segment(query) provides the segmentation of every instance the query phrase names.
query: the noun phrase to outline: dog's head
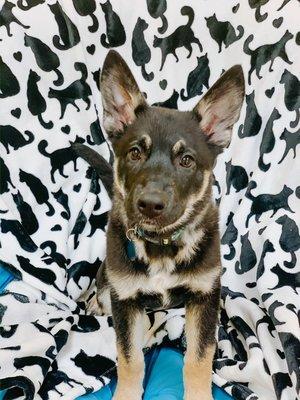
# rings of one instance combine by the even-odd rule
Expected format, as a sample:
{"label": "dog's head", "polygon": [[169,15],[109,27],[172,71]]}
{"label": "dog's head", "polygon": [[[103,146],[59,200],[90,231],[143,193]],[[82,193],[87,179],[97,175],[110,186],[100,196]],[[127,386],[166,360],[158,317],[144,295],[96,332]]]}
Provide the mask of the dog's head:
{"label": "dog's head", "polygon": [[233,124],[238,120],[244,96],[244,80],[241,66],[235,66],[223,74],[198,103],[192,111],[186,112],[150,106],[147,103],[126,63],[116,51],[110,51],[105,60],[100,81],[103,105],[103,119],[104,127],[111,140],[115,153],[115,193],[123,202],[126,215],[130,227],[138,225],[144,229],[163,233],[174,231],[187,223],[204,207],[210,196],[212,171],[216,157],[230,142]]}

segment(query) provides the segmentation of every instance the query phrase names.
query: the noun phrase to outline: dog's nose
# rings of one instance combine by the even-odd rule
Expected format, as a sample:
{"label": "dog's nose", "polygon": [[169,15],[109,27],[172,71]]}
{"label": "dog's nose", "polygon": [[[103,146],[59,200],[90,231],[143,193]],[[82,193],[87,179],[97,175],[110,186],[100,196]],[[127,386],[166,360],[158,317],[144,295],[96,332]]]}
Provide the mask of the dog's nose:
{"label": "dog's nose", "polygon": [[167,203],[166,199],[164,195],[159,193],[147,193],[149,194],[144,194],[140,196],[137,202],[138,210],[144,215],[149,218],[154,218],[158,216],[163,212],[166,207]]}

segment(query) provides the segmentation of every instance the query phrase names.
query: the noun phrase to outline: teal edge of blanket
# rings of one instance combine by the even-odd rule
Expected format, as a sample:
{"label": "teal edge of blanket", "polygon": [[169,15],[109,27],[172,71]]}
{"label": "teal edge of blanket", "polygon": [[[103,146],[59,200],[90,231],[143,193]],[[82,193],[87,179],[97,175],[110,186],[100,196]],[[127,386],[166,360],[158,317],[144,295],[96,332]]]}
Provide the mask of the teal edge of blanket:
{"label": "teal edge of blanket", "polygon": [[[182,354],[175,350],[167,348],[162,348],[153,352],[147,360],[146,375],[147,386],[146,387],[144,396],[144,400],[183,400],[183,382],[182,378],[183,356]],[[115,382],[96,392],[78,397],[78,400],[111,400],[112,398]],[[0,265],[0,293],[4,290],[7,285],[15,278]],[[232,397],[221,389],[214,385],[213,386],[213,396],[214,400],[232,400]],[[5,391],[0,391],[0,400],[4,400]],[[173,379],[175,375],[178,379]]]}

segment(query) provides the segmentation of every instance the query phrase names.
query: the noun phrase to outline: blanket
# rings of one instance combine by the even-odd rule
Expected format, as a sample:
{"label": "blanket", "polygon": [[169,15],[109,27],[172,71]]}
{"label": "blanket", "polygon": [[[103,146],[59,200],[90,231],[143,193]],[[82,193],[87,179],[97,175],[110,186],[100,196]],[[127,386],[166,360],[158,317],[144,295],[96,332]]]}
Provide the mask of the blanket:
{"label": "blanket", "polygon": [[[129,2],[114,0],[0,0],[0,166],[1,174],[0,195],[0,262],[15,278],[0,295],[0,389],[10,388],[6,397],[33,399],[74,399],[84,393],[95,391],[107,383],[114,372],[116,359],[115,337],[111,317],[94,317],[85,312],[86,303],[95,293],[94,277],[105,254],[105,231],[110,200],[95,172],[71,150],[71,143],[86,143],[111,162],[112,152],[101,125],[102,108],[99,90],[99,75],[108,48],[116,48],[128,63],[149,103],[188,111],[224,71],[235,64],[241,64],[246,78],[246,96],[239,122],[235,126],[231,145],[219,158],[215,170],[216,181],[214,194],[220,209],[220,226],[222,249],[222,304],[213,379],[237,400],[293,400],[299,395],[299,264],[299,225],[300,199],[298,146],[299,140],[299,3],[295,0],[177,0],[133,0]],[[184,309],[177,309],[151,313],[145,319],[145,349],[161,343],[183,346]]]}

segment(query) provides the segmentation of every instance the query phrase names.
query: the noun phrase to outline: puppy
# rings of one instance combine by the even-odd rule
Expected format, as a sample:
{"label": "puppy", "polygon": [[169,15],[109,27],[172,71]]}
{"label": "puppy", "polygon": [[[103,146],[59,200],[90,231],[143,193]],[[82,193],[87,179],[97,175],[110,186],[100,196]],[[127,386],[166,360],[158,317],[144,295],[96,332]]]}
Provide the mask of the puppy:
{"label": "puppy", "polygon": [[[215,334],[218,316],[220,287],[220,262],[218,220],[218,212],[212,200],[213,167],[217,156],[230,142],[233,124],[238,120],[244,96],[244,80],[242,68],[238,65],[228,69],[190,112],[185,112],[147,105],[146,101],[128,67],[119,54],[111,50],[105,59],[100,82],[103,106],[103,124],[115,151],[113,193],[113,202],[107,230],[107,256],[97,274],[97,300],[89,306],[99,313],[112,313],[117,339],[118,365],[118,384],[113,400],[140,400],[143,392],[144,361],[143,352],[143,321],[145,309],[157,309],[170,308],[183,304],[186,309],[186,326],[185,330],[187,342],[184,370],[185,400],[212,400],[211,388],[212,362],[215,349]],[[104,180],[108,188],[107,163],[93,151],[77,143],[74,149],[98,170],[100,177],[103,164]]]}

